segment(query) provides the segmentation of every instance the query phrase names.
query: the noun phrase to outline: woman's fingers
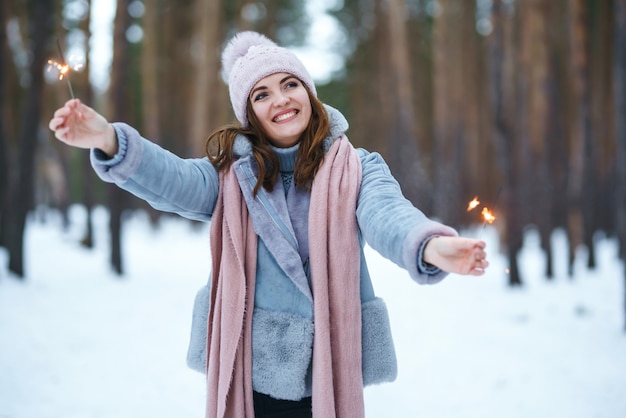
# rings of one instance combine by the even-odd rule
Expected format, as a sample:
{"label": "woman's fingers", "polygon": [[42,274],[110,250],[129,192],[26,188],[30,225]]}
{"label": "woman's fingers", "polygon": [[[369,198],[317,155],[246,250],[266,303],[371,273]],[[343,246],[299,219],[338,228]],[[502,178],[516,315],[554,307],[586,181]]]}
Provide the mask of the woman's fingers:
{"label": "woman's fingers", "polygon": [[486,253],[484,250],[476,250],[474,254],[475,259],[479,261],[480,260],[486,259],[487,254]]}
{"label": "woman's fingers", "polygon": [[81,104],[78,99],[73,99],[68,101],[61,107],[55,111],[49,123],[49,127],[54,133],[56,138],[64,142],[67,142],[70,131],[75,128],[76,123],[80,120],[80,114],[79,107]]}
{"label": "woman's fingers", "polygon": [[490,265],[486,258],[487,255],[485,251],[481,249],[479,249],[474,252],[474,262],[470,274],[475,275],[482,275],[485,271],[485,269]]}
{"label": "woman's fingers", "polygon": [[478,276],[484,274],[485,270],[489,264],[486,259],[487,255],[485,249],[487,244],[483,241],[472,240],[470,249],[468,253],[466,253],[466,263],[468,269],[467,274]]}
{"label": "woman's fingers", "polygon": [[65,125],[67,119],[61,116],[56,116],[50,120],[49,124],[49,128],[54,132],[56,138],[60,140],[64,140],[66,135],[69,130],[69,126]]}
{"label": "woman's fingers", "polygon": [[49,127],[52,131],[56,131],[61,128],[61,127],[66,121],[71,110],[64,106],[64,107],[57,109],[49,123]]}
{"label": "woman's fingers", "polygon": [[54,117],[49,121],[49,129],[53,131],[57,131],[56,130],[59,126],[61,123],[61,122],[60,118]]}

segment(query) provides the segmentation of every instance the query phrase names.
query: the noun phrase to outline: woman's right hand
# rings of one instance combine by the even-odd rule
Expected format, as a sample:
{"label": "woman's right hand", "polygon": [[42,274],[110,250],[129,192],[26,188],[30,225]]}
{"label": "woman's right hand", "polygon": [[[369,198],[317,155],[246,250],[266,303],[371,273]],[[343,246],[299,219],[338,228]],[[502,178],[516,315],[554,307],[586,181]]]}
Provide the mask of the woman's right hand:
{"label": "woman's right hand", "polygon": [[56,138],[65,143],[75,147],[88,149],[93,148],[97,148],[101,150],[110,157],[114,156],[118,150],[118,143],[114,128],[104,117],[88,106],[84,104],[78,99],[73,99],[66,102],[64,106],[56,110],[53,117],[49,123],[49,127],[54,133]]}

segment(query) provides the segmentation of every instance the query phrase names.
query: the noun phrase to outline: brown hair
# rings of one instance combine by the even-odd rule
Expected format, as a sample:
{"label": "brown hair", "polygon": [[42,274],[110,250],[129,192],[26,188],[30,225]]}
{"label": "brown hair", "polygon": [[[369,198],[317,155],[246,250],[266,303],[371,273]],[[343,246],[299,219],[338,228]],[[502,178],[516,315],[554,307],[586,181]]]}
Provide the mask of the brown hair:
{"label": "brown hair", "polygon": [[[250,100],[247,100],[247,112],[249,123],[249,128],[243,128],[239,125],[229,124],[213,132],[206,141],[206,150],[208,158],[218,171],[228,169],[237,158],[233,151],[235,139],[240,134],[246,136],[252,146],[252,155],[258,166],[258,178],[254,190],[255,195],[261,187],[272,190],[279,176],[279,160],[252,109]],[[330,134],[330,124],[328,115],[321,101],[311,93],[307,87],[303,84],[308,94],[312,109],[310,122],[300,137],[294,172],[294,181],[296,186],[310,190],[313,179],[323,160],[325,152],[323,146],[324,139]]]}

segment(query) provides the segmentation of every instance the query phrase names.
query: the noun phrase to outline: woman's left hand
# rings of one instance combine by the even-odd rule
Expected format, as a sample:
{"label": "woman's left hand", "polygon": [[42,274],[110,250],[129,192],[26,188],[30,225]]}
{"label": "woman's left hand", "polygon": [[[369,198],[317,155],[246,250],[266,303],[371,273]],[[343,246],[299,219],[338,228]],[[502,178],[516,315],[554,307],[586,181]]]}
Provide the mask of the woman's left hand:
{"label": "woman's left hand", "polygon": [[484,274],[485,270],[489,264],[487,260],[485,251],[486,243],[482,240],[459,237],[438,236],[433,238],[428,242],[424,251],[423,258],[425,262],[434,265],[444,271],[451,273],[476,276]]}

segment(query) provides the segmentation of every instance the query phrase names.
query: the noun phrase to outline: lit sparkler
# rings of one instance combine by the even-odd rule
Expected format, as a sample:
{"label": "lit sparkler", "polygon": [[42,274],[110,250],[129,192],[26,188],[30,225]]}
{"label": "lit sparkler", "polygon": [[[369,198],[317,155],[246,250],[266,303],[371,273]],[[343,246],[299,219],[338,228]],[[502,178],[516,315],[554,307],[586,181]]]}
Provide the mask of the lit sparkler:
{"label": "lit sparkler", "polygon": [[[487,223],[492,224],[496,220],[496,216],[494,214],[492,210],[485,206],[483,206],[481,214],[483,219],[483,224],[482,229],[484,229]],[[473,210],[479,206],[481,202],[478,200],[478,196],[475,196],[468,204],[467,211],[469,212]],[[498,191],[494,200],[494,207],[498,199],[501,191],[501,186]]]}
{"label": "lit sparkler", "polygon": [[61,57],[62,63],[60,63],[54,60],[48,60],[48,66],[47,70],[49,73],[53,68],[59,73],[58,79],[61,80],[66,79],[71,98],[74,99],[75,97],[70,79],[69,74],[71,70],[78,70],[82,68],[82,64],[78,64],[72,67],[66,62],[61,45],[57,38],[57,46]]}
{"label": "lit sparkler", "polygon": [[[483,232],[487,223],[492,224],[496,219],[496,217],[492,211],[487,206],[483,206],[481,213],[483,220],[483,222],[480,234],[482,235]],[[469,212],[473,210],[479,206],[481,202],[478,200],[478,196],[475,196],[468,204],[467,211]],[[502,187],[501,185],[497,190],[496,196],[493,202],[493,206],[494,208],[499,198]],[[508,267],[505,271],[507,275],[510,274]]]}

